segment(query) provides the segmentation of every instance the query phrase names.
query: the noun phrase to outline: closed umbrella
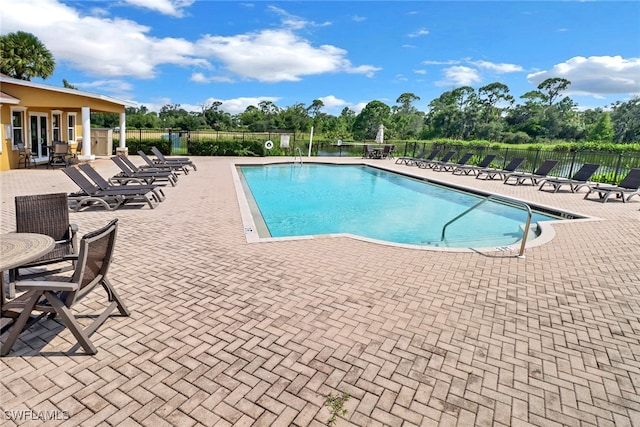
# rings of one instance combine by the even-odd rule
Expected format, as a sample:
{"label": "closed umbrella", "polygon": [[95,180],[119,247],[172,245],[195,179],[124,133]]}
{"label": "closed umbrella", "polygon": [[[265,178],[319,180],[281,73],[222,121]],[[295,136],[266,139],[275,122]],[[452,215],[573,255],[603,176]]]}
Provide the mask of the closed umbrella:
{"label": "closed umbrella", "polygon": [[382,144],[384,140],[384,126],[381,124],[378,129],[375,140],[377,144]]}

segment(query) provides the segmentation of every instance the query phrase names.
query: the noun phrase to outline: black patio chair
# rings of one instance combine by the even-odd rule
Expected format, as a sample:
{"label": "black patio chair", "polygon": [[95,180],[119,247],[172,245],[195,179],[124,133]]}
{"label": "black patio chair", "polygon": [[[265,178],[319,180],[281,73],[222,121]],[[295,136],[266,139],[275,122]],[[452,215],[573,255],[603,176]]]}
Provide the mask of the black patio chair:
{"label": "black patio chair", "polygon": [[[4,356],[8,354],[22,332],[48,314],[51,319],[58,315],[65,326],[69,329],[86,353],[95,354],[98,350],[89,338],[110,316],[113,311],[117,308],[121,316],[130,316],[129,312],[123,301],[107,278],[115,246],[118,219],[114,219],[102,228],[84,235],[81,240],[74,274],[66,281],[16,281],[16,288],[25,292],[18,297],[4,304],[3,310],[17,310],[20,314],[10,328],[6,341],[2,344],[1,355]],[[105,290],[109,304],[87,327],[83,327],[77,320],[72,310],[76,304],[100,286]],[[33,318],[34,313],[39,316]]]}

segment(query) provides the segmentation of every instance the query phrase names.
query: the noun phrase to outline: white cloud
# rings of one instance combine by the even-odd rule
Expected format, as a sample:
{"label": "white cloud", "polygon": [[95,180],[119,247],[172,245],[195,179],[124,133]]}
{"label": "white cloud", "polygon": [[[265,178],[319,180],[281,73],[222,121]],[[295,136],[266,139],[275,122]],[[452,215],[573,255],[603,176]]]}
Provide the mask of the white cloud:
{"label": "white cloud", "polygon": [[366,102],[361,102],[350,106],[349,109],[353,111],[357,114],[359,114],[366,106],[369,102],[370,101],[364,101]]}
{"label": "white cloud", "polygon": [[[196,57],[193,44],[183,39],[173,38],[165,38],[161,39],[148,36],[150,28],[130,20],[117,18],[109,19],[91,16],[83,16],[76,10],[54,0],[25,0],[18,2],[4,2],[2,12],[2,20],[3,32],[26,31],[35,34],[53,54],[58,62],[66,63],[93,76],[104,77],[119,77],[128,76],[145,79],[152,78],[157,74],[156,67],[161,64],[210,67],[206,60]],[[74,43],[69,43],[71,34]]]}
{"label": "white cloud", "polygon": [[480,68],[484,68],[498,73],[506,73],[519,72],[524,71],[522,67],[518,65],[506,63],[495,63],[487,61],[481,60],[476,61],[469,61],[469,63],[474,65]]}
{"label": "white cloud", "polygon": [[597,97],[602,97],[607,95],[628,94],[640,94],[640,58],[632,58],[626,59],[619,56],[596,56],[586,57],[576,56],[563,63],[554,65],[550,70],[533,73],[527,76],[527,80],[536,86],[548,78],[563,78],[568,80],[572,83],[566,91],[566,95],[587,95]]}
{"label": "white cloud", "polygon": [[184,16],[184,9],[188,7],[196,1],[194,0],[125,0],[126,3],[136,6],[148,9],[167,15],[178,17]]}
{"label": "white cloud", "polygon": [[[200,112],[203,110],[203,106],[210,106],[215,102],[221,102],[219,109],[229,114],[234,115],[244,112],[248,106],[253,106],[258,107],[258,104],[263,101],[270,101],[275,103],[281,98],[264,96],[265,97],[242,97],[226,100],[210,97],[205,100],[200,104],[196,105],[190,104],[180,104],[180,108],[190,112]],[[141,105],[144,105],[151,111],[159,112],[163,106],[175,103],[169,98],[158,98],[147,102],[142,102]]]}
{"label": "white cloud", "polygon": [[302,29],[308,27],[319,27],[330,26],[332,22],[317,23],[313,21],[309,21],[303,18],[293,15],[289,13],[283,9],[273,6],[268,6],[268,9],[274,12],[282,17],[282,23],[284,27],[294,30]]}
{"label": "white cloud", "polygon": [[428,33],[430,32],[426,29],[423,28],[407,35],[409,36],[407,37],[414,38],[422,36],[430,34]]}
{"label": "white cloud", "polygon": [[266,96],[262,97],[241,97],[233,99],[225,100],[218,100],[223,103],[220,108],[224,111],[229,113],[233,115],[241,113],[245,111],[247,107],[252,106],[258,107],[258,104],[263,101],[269,101],[275,104],[281,98],[277,97],[269,97]]}
{"label": "white cloud", "polygon": [[475,83],[479,83],[482,79],[477,70],[466,66],[453,66],[443,70],[444,80],[436,82],[436,86],[469,86]]}
{"label": "white cloud", "polygon": [[[213,70],[212,60],[228,73],[217,72],[212,76],[198,71],[190,78],[197,82],[229,82],[240,78],[265,82],[298,81],[304,76],[340,72],[362,74],[370,77],[380,68],[370,65],[354,65],[348,60],[346,51],[331,45],[313,46],[311,42],[294,34],[290,29],[268,30],[226,37],[206,36],[195,42],[180,38],[158,38],[150,36],[151,28],[128,19],[103,17],[103,11],[94,16],[81,15],[79,11],[55,0],[24,0],[3,3],[2,14],[2,33],[21,30],[33,33],[46,45],[59,63],[65,63],[92,76],[103,78],[131,77],[142,79],[152,79],[158,74],[158,66],[167,64]],[[163,13],[176,13],[191,4],[193,0],[129,0],[140,6],[158,9]],[[283,24],[288,28],[328,25],[305,21],[289,14],[281,9],[270,7],[274,11],[284,17]],[[71,34],[73,38],[73,43],[68,42]]]}
{"label": "white cloud", "polygon": [[191,76],[189,80],[193,82],[198,83],[207,84],[212,82],[219,83],[232,83],[233,79],[228,76],[223,76],[213,75],[207,76],[203,73],[199,72],[194,72]]}
{"label": "white cloud", "polygon": [[330,45],[312,46],[309,41],[299,37],[290,31],[286,30],[265,30],[255,33],[241,34],[227,37],[207,35],[197,42],[197,50],[202,56],[214,58],[222,63],[227,70],[244,78],[265,82],[298,81],[305,75],[312,75],[339,72],[357,73],[369,76],[380,69],[369,65],[353,66],[346,57],[347,51]]}
{"label": "white cloud", "polygon": [[426,60],[422,62],[422,64],[427,65],[455,65],[460,63],[460,61],[458,60],[437,61],[436,61]]}
{"label": "white cloud", "polygon": [[133,87],[130,83],[117,79],[110,79],[108,80],[97,80],[89,83],[85,82],[75,83],[70,83],[79,89],[84,91],[100,93],[111,93],[115,97],[122,99],[126,99],[130,98]]}
{"label": "white cloud", "polygon": [[323,102],[325,108],[330,109],[338,107],[343,107],[349,104],[345,101],[341,99],[337,98],[333,95],[329,95],[329,96],[317,98]]}

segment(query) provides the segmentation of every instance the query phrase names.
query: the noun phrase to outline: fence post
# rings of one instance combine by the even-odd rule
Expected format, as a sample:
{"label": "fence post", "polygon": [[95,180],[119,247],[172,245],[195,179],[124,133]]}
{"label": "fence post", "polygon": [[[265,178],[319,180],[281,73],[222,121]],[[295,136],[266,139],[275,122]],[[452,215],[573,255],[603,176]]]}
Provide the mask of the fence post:
{"label": "fence post", "polygon": [[502,168],[503,170],[507,163],[507,158],[509,150],[508,146],[505,150]]}
{"label": "fence post", "polygon": [[568,177],[572,177],[573,176],[573,172],[575,165],[575,161],[577,154],[576,150],[575,152],[574,150],[570,166],[569,174]]}
{"label": "fence post", "polygon": [[535,172],[536,169],[538,164],[539,158],[540,153],[541,149],[538,149],[536,153],[535,160],[534,158],[534,163],[533,167],[531,171],[532,173]]}
{"label": "fence post", "polygon": [[619,174],[622,161],[623,153],[620,153],[618,157],[618,161],[615,169],[614,176],[613,184],[617,183],[617,179]]}

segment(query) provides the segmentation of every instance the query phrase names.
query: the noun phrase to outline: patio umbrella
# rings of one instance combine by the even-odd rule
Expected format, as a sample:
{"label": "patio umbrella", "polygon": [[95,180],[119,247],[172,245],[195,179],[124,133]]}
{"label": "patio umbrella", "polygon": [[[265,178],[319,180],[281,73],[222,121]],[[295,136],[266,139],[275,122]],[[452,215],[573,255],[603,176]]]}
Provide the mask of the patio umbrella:
{"label": "patio umbrella", "polygon": [[384,126],[381,124],[378,129],[375,140],[378,144],[382,144],[384,140]]}

